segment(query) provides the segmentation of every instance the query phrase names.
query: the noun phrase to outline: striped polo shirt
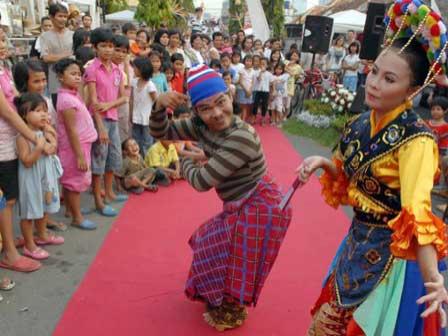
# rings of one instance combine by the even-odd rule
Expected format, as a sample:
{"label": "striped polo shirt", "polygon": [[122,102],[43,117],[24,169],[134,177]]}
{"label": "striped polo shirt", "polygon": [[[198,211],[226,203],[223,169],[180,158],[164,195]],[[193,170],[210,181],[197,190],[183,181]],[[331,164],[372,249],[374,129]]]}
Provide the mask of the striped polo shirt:
{"label": "striped polo shirt", "polygon": [[166,111],[153,111],[150,120],[150,130],[152,136],[159,139],[186,140],[199,141],[208,159],[207,164],[201,167],[188,158],[184,158],[181,162],[181,167],[185,178],[197,191],[206,191],[214,187],[219,197],[225,202],[239,200],[256,187],[257,183],[266,174],[266,165],[265,158],[259,137],[254,128],[235,115],[229,128],[220,132],[212,132],[196,117],[181,120],[169,121],[167,117]]}

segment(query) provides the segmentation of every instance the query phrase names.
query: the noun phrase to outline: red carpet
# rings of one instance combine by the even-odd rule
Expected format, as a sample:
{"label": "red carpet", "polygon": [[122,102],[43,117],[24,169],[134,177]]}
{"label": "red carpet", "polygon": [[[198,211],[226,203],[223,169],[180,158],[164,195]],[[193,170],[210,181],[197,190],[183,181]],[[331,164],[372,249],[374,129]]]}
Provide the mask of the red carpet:
{"label": "red carpet", "polygon": [[[221,208],[221,204],[214,192],[198,193],[182,181],[170,188],[162,189],[156,194],[146,194],[134,197],[125,205],[83,281],[69,302],[61,319],[54,332],[55,336],[113,336],[117,335],[148,336],[205,336],[218,334],[202,321],[203,305],[187,301],[183,293],[191,256],[187,240],[195,228]],[[309,310],[320,291],[321,282],[333,255],[348,226],[348,219],[341,210],[336,211],[325,205],[320,196],[320,189],[317,179],[313,179],[309,184],[295,194],[292,203],[294,209],[293,220],[280,254],[268,280],[256,309],[250,309],[247,323],[238,330],[226,332],[226,335],[265,336],[304,336],[310,320]],[[294,180],[294,171],[301,159],[292,146],[277,128],[260,128],[259,132],[262,138],[270,170],[282,186],[288,186]]]}

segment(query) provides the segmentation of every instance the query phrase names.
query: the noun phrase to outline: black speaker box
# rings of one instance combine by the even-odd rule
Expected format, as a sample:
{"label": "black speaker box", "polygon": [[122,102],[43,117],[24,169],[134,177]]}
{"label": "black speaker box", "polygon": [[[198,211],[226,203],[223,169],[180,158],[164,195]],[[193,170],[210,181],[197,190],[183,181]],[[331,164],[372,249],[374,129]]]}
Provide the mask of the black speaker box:
{"label": "black speaker box", "polygon": [[285,27],[287,38],[294,38],[298,39],[302,37],[303,24],[285,24]]}
{"label": "black speaker box", "polygon": [[386,28],[383,20],[387,9],[387,5],[383,3],[369,3],[368,6],[367,16],[363,34],[364,38],[362,43],[359,58],[367,60],[375,60],[380,52],[384,38],[385,30]]}
{"label": "black speaker box", "polygon": [[326,17],[322,16],[315,16],[307,15],[305,22],[305,26],[303,34],[302,47],[302,52],[316,53],[321,54],[325,54],[328,52],[331,40],[333,27],[333,18]]}

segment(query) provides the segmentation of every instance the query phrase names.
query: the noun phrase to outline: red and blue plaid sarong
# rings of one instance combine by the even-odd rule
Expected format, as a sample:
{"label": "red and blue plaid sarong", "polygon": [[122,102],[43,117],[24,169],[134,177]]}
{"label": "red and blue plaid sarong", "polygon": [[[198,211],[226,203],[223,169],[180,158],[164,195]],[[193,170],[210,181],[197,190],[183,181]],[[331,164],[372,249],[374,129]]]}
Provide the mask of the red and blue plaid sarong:
{"label": "red and blue plaid sarong", "polygon": [[278,187],[269,176],[265,176],[251,193],[238,201],[224,203],[224,208],[222,212],[205,223],[195,231],[189,241],[191,247],[193,251],[193,259],[188,279],[186,285],[186,294],[190,299],[205,301],[215,306],[219,306],[225,296],[230,296],[242,304],[255,305],[265,281],[274,263],[291,220],[291,207],[280,211],[279,204],[283,196]]}

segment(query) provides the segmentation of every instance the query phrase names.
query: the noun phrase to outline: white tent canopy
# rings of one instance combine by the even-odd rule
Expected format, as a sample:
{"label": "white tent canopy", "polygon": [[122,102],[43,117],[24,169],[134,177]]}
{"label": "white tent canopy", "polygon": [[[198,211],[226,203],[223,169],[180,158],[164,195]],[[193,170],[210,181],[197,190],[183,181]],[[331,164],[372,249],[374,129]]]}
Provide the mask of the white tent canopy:
{"label": "white tent canopy", "polygon": [[361,32],[363,31],[366,19],[366,14],[355,10],[349,10],[345,11],[339,12],[329,16],[334,19],[334,23],[333,30],[334,33],[345,33],[349,30],[353,30],[357,32]]}
{"label": "white tent canopy", "polygon": [[107,22],[111,21],[122,22],[130,22],[134,21],[134,18],[135,12],[134,12],[130,10],[124,10],[122,11],[121,11],[106,15],[105,18]]}

